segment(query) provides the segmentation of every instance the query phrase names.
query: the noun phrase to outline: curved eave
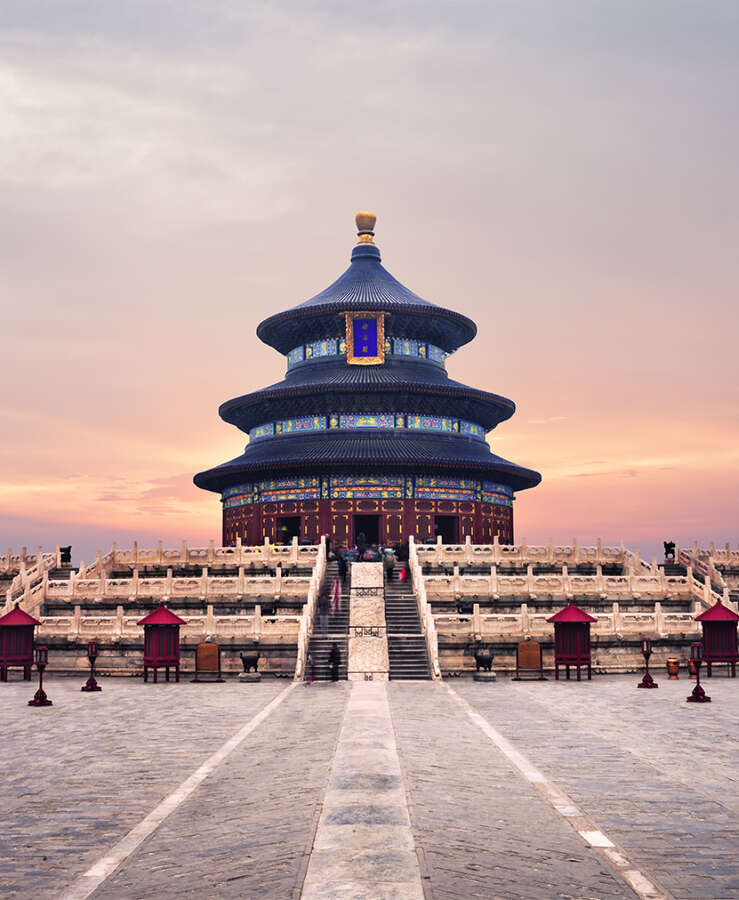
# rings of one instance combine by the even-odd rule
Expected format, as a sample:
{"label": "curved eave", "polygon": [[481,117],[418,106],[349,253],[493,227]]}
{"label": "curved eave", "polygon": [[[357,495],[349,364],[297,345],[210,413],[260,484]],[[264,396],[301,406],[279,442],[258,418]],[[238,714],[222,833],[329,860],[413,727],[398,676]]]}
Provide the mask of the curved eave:
{"label": "curved eave", "polygon": [[[381,383],[365,383],[326,382],[307,385],[269,388],[225,402],[218,410],[221,418],[246,433],[256,425],[279,418],[358,411],[358,398],[362,395],[379,399],[371,405],[383,405],[380,399],[385,394],[387,410],[415,413],[454,415],[471,420],[488,430],[511,417],[515,411],[515,404],[506,398],[457,384],[431,384],[424,382],[409,382],[397,387]],[[443,403],[444,409],[439,412],[428,408],[432,399],[455,402],[452,408]],[[284,406],[283,400],[289,404],[280,415],[280,405]]]}
{"label": "curved eave", "polygon": [[283,437],[250,445],[242,455],[226,463],[195,475],[194,482],[198,487],[218,492],[244,478],[271,477],[277,472],[334,473],[358,467],[365,471],[430,472],[452,473],[462,471],[499,481],[518,491],[533,487],[540,483],[541,475],[537,472],[517,465],[491,453],[487,445],[457,437],[441,437],[436,435],[343,437],[327,440],[323,434],[297,438]]}
{"label": "curved eave", "polygon": [[466,316],[441,307],[408,304],[389,308],[387,302],[368,300],[350,307],[338,302],[304,308],[297,308],[276,314],[264,320],[258,327],[256,333],[260,340],[284,354],[304,342],[321,339],[340,332],[343,325],[342,313],[360,309],[364,311],[383,311],[387,313],[386,333],[411,338],[425,340],[451,353],[472,340],[478,331],[475,323]]}

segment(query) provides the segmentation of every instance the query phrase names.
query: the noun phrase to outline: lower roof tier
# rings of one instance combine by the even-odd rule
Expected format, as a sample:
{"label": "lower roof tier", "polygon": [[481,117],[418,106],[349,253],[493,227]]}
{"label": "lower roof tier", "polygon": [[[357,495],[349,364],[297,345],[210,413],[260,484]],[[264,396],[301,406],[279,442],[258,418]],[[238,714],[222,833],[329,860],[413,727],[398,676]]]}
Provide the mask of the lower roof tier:
{"label": "lower roof tier", "polygon": [[519,466],[492,453],[486,442],[443,435],[393,433],[385,434],[329,436],[323,433],[281,436],[278,440],[257,441],[249,445],[241,456],[214,468],[197,474],[193,480],[198,487],[219,492],[245,478],[271,477],[281,472],[328,473],[345,472],[360,466],[363,470],[408,472],[412,474],[461,472],[499,481],[517,491],[537,485],[542,479],[538,472]]}
{"label": "lower roof tier", "polygon": [[307,415],[353,412],[371,412],[378,409],[439,415],[453,415],[477,423],[487,430],[511,417],[516,409],[511,400],[492,393],[472,388],[449,378],[441,367],[407,360],[403,361],[387,361],[383,366],[348,366],[341,362],[325,362],[321,365],[309,367],[297,377],[291,373],[282,381],[261,390],[225,402],[218,410],[222,418],[245,432],[269,420]]}

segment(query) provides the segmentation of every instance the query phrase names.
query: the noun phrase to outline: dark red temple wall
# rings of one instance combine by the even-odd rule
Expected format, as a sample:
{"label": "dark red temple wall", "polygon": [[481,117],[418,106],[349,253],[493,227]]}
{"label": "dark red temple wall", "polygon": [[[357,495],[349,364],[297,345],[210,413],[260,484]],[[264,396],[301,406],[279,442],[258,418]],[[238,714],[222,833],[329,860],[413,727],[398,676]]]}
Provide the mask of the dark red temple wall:
{"label": "dark red temple wall", "polygon": [[380,515],[380,538],[382,543],[393,544],[406,539],[412,534],[420,541],[432,541],[434,537],[434,515],[455,516],[457,520],[457,533],[461,543],[469,533],[474,544],[491,543],[496,533],[501,543],[513,544],[513,509],[509,506],[467,501],[392,499],[356,499],[352,500],[309,500],[247,505],[223,510],[223,545],[234,545],[238,536],[247,545],[262,544],[266,536],[272,542],[276,542],[279,528],[278,521],[281,516],[301,516],[301,540],[317,543],[321,534],[329,534],[334,545],[353,545],[355,541],[353,516],[359,514]]}

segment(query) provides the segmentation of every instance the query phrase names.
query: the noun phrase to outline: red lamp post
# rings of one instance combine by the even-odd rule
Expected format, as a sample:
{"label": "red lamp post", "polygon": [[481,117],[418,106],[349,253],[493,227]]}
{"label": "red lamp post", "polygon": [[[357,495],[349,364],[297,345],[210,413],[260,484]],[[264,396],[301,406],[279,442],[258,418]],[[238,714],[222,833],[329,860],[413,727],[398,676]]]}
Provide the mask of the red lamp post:
{"label": "red lamp post", "polygon": [[44,646],[37,646],[34,653],[35,661],[39,674],[39,687],[33,699],[27,702],[29,706],[42,707],[53,705],[47,696],[43,689],[43,672],[48,662],[48,649]]}
{"label": "red lamp post", "polygon": [[95,661],[98,655],[98,645],[96,641],[89,641],[88,646],[87,653],[90,664],[90,675],[86,683],[81,689],[82,692],[94,692],[102,690],[95,678]]}
{"label": "red lamp post", "polygon": [[652,641],[648,638],[643,638],[641,644],[641,650],[645,660],[645,673],[642,680],[637,686],[639,688],[648,688],[646,689],[658,688],[659,685],[654,681],[649,671],[649,661],[652,651]]}
{"label": "red lamp post", "polygon": [[690,647],[691,653],[691,659],[695,665],[696,673],[696,684],[692,692],[687,698],[687,702],[695,702],[700,703],[711,702],[711,698],[706,695],[700,684],[700,670],[703,657],[703,645],[699,642],[693,642]]}

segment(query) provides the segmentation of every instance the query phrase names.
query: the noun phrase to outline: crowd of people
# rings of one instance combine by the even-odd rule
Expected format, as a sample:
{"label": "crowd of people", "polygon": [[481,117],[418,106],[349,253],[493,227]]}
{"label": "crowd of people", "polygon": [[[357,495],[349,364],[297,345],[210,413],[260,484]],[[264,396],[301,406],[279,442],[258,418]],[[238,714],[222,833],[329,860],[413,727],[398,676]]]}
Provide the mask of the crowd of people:
{"label": "crowd of people", "polygon": [[360,532],[357,536],[357,541],[355,545],[350,547],[338,546],[333,550],[330,545],[328,540],[328,559],[336,559],[340,580],[345,584],[350,562],[382,562],[387,581],[392,581],[396,575],[401,581],[407,577],[408,569],[409,550],[407,541],[401,542],[391,546],[368,542],[364,533]]}

